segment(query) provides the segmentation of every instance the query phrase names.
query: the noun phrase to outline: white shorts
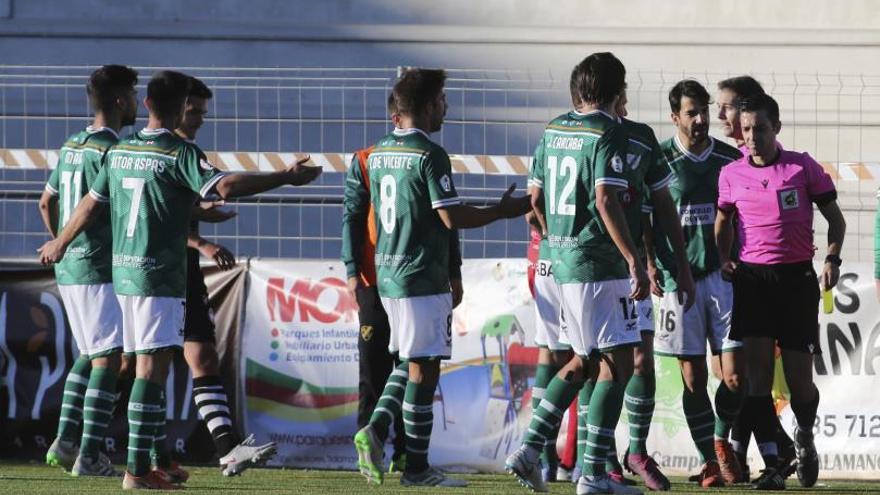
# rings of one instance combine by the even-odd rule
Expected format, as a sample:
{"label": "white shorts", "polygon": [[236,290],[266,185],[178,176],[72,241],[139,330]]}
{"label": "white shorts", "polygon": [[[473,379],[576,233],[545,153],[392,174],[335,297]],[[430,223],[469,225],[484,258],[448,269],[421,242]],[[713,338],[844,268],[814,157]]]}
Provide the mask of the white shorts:
{"label": "white shorts", "polygon": [[185,314],[185,298],[118,295],[119,304],[122,311],[124,334],[124,352],[142,352],[183,345]]}
{"label": "white shorts", "polygon": [[589,356],[596,351],[605,352],[621,346],[636,344],[642,341],[638,326],[635,302],[629,298],[631,287],[629,278],[605,281],[567,284],[560,284],[567,337],[575,353],[581,356]]}
{"label": "white shorts", "polygon": [[570,350],[570,345],[564,335],[564,324],[561,319],[561,295],[559,286],[552,274],[551,262],[547,260],[538,260],[535,272],[534,286],[535,294],[535,344],[541,347],[546,347],[552,351]]}
{"label": "white shorts", "polygon": [[635,306],[637,314],[637,327],[640,332],[647,332],[654,333],[654,306],[651,296],[639,301],[636,301]]}
{"label": "white shorts", "polygon": [[676,292],[669,292],[657,300],[659,310],[654,341],[654,346],[656,354],[680,357],[691,357],[706,356],[707,341],[712,354],[733,350],[742,346],[742,342],[730,340],[728,336],[731,328],[732,294],[732,285],[721,278],[720,271],[716,271],[695,282],[695,303],[686,313],[679,303]]}
{"label": "white shorts", "polygon": [[452,298],[450,293],[403,298],[391,298],[381,297],[382,304],[388,316],[390,328],[389,349],[391,353],[398,352],[401,359],[427,358],[450,359],[452,349]]}
{"label": "white shorts", "polygon": [[102,354],[123,347],[122,315],[111,283],[103,284],[73,285],[59,285],[58,289],[63,301],[74,339],[81,355],[88,357],[98,357]]}

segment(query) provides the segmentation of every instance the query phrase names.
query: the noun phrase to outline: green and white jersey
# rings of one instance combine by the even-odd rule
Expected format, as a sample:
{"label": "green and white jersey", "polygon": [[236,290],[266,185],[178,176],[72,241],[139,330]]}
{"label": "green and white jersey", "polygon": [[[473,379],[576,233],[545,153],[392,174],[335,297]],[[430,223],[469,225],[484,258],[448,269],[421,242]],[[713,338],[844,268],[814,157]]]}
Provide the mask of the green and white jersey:
{"label": "green and white jersey", "polygon": [[641,175],[641,180],[631,181],[626,190],[619,193],[619,200],[624,209],[630,235],[641,256],[644,257],[643,225],[641,219],[643,213],[650,212],[649,201],[651,192],[669,186],[673,178],[671,171],[665,161],[659,144],[652,128],[648,125],[623,118],[621,124],[627,132],[628,139],[626,161],[627,166],[637,177]]}
{"label": "green and white jersey", "polygon": [[[661,143],[661,149],[665,160],[673,172],[675,179],[669,186],[670,194],[679,212],[691,272],[696,281],[721,268],[714,235],[714,227],[718,196],[718,180],[721,169],[726,165],[740,158],[742,154],[735,148],[710,137],[710,145],[698,156],[686,150],[677,135]],[[671,244],[655,221],[654,230],[655,248],[658,268],[662,269],[664,281],[664,291],[676,291],[675,279],[677,272]]]}
{"label": "green and white jersey", "polygon": [[[113,130],[105,127],[95,128],[89,126],[83,131],[77,133],[68,138],[59,152],[58,164],[51,174],[46,185],[46,190],[51,194],[58,197],[58,217],[57,232],[60,234],[82,197],[87,194],[102,168],[102,161],[106,150],[118,142],[118,134]],[[55,265],[56,282],[60,285],[85,285],[109,283],[112,281],[111,266],[111,229],[109,212],[103,210],[89,227],[79,234],[70,244],[63,259]]]}
{"label": "green and white jersey", "polygon": [[[527,181],[527,187],[543,189],[543,179],[545,176],[545,172],[543,169],[545,162],[543,158],[542,148],[544,143],[543,137],[537,144],[532,160]],[[552,252],[549,246],[549,242],[547,237],[543,237],[540,242],[539,247],[538,259],[552,261]]]}
{"label": "green and white jersey", "polygon": [[112,268],[115,293],[122,295],[184,298],[186,286],[186,240],[189,229],[191,207],[198,198],[207,196],[219,180],[225,175],[208,163],[205,155],[195,144],[187,142],[166,129],[144,129],[118,142],[106,153],[104,166],[90,192],[95,199],[110,202],[113,245]]}
{"label": "green and white jersey", "polygon": [[[451,163],[444,149],[430,140],[427,134],[417,129],[396,129],[376,143],[367,163],[370,187],[370,195],[377,227],[377,240],[375,254],[378,290],[381,297],[402,298],[446,293],[450,291],[449,267],[450,233],[434,210],[461,203],[452,180]],[[352,181],[360,181],[363,189],[363,178],[360,170],[354,168]]]}
{"label": "green and white jersey", "polygon": [[639,229],[641,206],[641,191],[646,184],[655,188],[664,187],[671,177],[655,164],[642,161],[643,148],[631,142],[630,130],[614,117],[602,111],[595,111],[585,114],[572,111],[558,117],[549,123],[535,153],[535,162],[541,162],[544,166],[534,166],[530,185],[544,189],[545,210],[548,226],[548,245],[552,252],[554,276],[559,283],[580,283],[629,278],[629,272],[624,259],[611,238],[599,213],[596,203],[596,187],[601,185],[614,187],[617,191],[630,225],[630,230]]}

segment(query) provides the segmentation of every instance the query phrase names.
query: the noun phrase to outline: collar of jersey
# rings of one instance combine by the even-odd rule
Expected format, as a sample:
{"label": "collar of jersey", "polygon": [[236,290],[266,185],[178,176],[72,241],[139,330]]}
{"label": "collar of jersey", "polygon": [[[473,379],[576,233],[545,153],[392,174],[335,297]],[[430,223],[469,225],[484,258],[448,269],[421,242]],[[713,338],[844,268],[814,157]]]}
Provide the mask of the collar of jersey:
{"label": "collar of jersey", "polygon": [[105,131],[112,133],[117,140],[119,138],[118,133],[114,130],[108,127],[94,127],[90,125],[86,128],[86,132],[90,134],[94,134]]}
{"label": "collar of jersey", "polygon": [[143,128],[139,133],[146,136],[157,136],[164,133],[172,133],[167,129],[163,128],[153,129]]}
{"label": "collar of jersey", "polygon": [[715,139],[710,136],[709,138],[710,142],[709,146],[699,155],[696,155],[687,150],[680,141],[678,134],[676,133],[673,139],[676,147],[681,152],[692,161],[697,162],[702,162],[708,159],[708,158],[714,150],[715,143]]}
{"label": "collar of jersey", "polygon": [[610,114],[600,109],[596,109],[586,113],[581,113],[575,109],[571,111],[575,116],[583,117],[591,115],[598,113],[601,114],[614,121],[620,123],[621,119]]}
{"label": "collar of jersey", "polygon": [[425,138],[430,139],[427,133],[420,129],[416,128],[408,128],[404,129],[396,128],[391,132],[395,135],[398,136],[410,135],[408,134],[418,133],[422,134]]}

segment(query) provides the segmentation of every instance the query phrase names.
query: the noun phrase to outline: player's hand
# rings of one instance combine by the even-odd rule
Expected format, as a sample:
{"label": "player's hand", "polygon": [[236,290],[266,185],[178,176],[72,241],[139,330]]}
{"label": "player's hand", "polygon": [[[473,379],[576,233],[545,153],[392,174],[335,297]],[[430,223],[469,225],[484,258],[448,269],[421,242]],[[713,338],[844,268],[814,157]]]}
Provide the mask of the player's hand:
{"label": "player's hand", "polygon": [[689,267],[682,270],[680,270],[676,279],[678,304],[684,306],[684,311],[688,311],[693,305],[695,301],[695,284],[691,273]]}
{"label": "player's hand", "polygon": [[223,246],[208,242],[204,242],[198,249],[201,254],[210,259],[212,259],[219,268],[224,271],[228,270],[234,267],[236,263],[236,260],[233,254]]}
{"label": "player's hand", "polygon": [[464,292],[462,280],[460,279],[451,279],[450,283],[452,298],[452,305],[453,309],[459,306],[463,299],[463,292]]}
{"label": "player's hand", "polygon": [[194,218],[200,221],[211,223],[221,223],[237,216],[237,211],[220,209],[225,205],[225,201],[221,200],[217,201],[201,201],[194,209]]}
{"label": "player's hand", "polygon": [[347,282],[346,290],[348,293],[350,298],[354,301],[356,306],[359,307],[356,294],[357,290],[363,287],[363,284],[360,277],[348,277]]}
{"label": "player's hand", "polygon": [[310,166],[306,165],[310,160],[310,156],[307,156],[298,160],[286,170],[290,177],[289,184],[296,186],[305,185],[315,180],[321,174],[323,169],[317,166]]}
{"label": "player's hand", "polygon": [[632,291],[629,297],[634,300],[642,300],[649,296],[650,292],[650,281],[646,271],[640,262],[637,261],[636,263],[630,266],[630,272],[632,287]]}
{"label": "player's hand", "polygon": [[66,248],[57,238],[47,242],[37,250],[40,256],[40,260],[41,264],[48,266],[61,260],[66,252]]}
{"label": "player's hand", "polygon": [[648,266],[647,271],[649,278],[651,286],[651,293],[656,296],[662,298],[664,294],[663,288],[663,282],[664,284],[662,271],[658,269],[656,265],[651,262]]}
{"label": "player's hand", "polygon": [[821,276],[821,285],[824,291],[830,290],[837,284],[839,277],[839,266],[833,263],[825,262]]}
{"label": "player's hand", "polygon": [[531,199],[528,195],[520,197],[513,197],[512,194],[516,188],[516,184],[511,184],[510,186],[501,197],[498,207],[502,218],[512,218],[524,215],[526,213],[531,210]]}
{"label": "player's hand", "polygon": [[721,271],[722,279],[729,282],[732,282],[734,274],[737,268],[738,264],[734,261],[731,260],[721,261]]}

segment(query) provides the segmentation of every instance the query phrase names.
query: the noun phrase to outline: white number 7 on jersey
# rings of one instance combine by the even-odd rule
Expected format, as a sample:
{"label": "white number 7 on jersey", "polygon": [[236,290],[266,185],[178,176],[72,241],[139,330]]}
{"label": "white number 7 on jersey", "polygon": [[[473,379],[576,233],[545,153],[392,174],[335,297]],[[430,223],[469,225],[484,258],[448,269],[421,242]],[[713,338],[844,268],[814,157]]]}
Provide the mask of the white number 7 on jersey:
{"label": "white number 7 on jersey", "polygon": [[133,237],[136,225],[138,213],[141,201],[145,179],[142,178],[126,177],[122,179],[121,186],[125,189],[131,189],[132,191],[126,234],[127,237]]}

